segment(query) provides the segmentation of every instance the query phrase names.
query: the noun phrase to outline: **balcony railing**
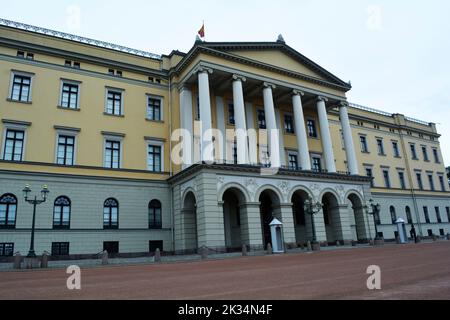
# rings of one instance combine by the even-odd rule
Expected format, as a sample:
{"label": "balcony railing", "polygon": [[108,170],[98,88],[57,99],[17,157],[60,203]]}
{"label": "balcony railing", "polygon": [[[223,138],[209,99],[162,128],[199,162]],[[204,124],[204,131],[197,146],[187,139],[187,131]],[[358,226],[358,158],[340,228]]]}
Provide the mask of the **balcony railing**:
{"label": "balcony railing", "polygon": [[[224,160],[216,160],[211,164],[216,165],[226,165],[240,167],[245,168],[243,167],[252,168],[259,168],[263,169],[266,168],[270,168],[270,164],[256,163],[258,164],[238,164],[234,161]],[[287,166],[283,165],[279,169],[284,171],[299,172],[311,172],[319,174],[331,174],[325,169],[320,169],[304,170],[303,168],[299,167],[296,168],[291,166]],[[337,172],[333,174],[344,175],[350,175],[350,173],[345,171],[337,171]],[[198,164],[207,164],[204,162],[198,162]]]}

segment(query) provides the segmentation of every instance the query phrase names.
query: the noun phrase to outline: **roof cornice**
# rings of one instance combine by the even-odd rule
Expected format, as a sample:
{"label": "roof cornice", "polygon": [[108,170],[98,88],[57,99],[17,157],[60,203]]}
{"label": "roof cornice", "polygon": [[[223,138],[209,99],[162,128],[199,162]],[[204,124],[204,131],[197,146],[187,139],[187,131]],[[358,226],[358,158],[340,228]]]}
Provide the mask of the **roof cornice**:
{"label": "roof cornice", "polygon": [[0,37],[0,44],[7,47],[25,50],[30,50],[37,53],[46,54],[59,57],[63,57],[67,59],[77,60],[105,66],[106,67],[111,67],[118,68],[129,71],[137,72],[139,73],[157,76],[168,80],[168,73],[162,70],[153,69],[133,64],[125,63],[118,60],[112,60],[104,58],[101,58],[76,52],[59,49],[38,44],[34,44],[7,38]]}

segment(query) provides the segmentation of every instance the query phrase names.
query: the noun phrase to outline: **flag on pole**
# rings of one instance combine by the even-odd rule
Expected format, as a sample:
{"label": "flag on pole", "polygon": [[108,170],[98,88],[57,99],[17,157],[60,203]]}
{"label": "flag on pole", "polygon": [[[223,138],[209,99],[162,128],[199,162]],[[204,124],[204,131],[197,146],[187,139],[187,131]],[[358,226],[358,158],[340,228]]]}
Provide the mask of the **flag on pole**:
{"label": "flag on pole", "polygon": [[198,33],[201,38],[204,38],[205,36],[205,26],[203,21],[203,24],[201,28]]}

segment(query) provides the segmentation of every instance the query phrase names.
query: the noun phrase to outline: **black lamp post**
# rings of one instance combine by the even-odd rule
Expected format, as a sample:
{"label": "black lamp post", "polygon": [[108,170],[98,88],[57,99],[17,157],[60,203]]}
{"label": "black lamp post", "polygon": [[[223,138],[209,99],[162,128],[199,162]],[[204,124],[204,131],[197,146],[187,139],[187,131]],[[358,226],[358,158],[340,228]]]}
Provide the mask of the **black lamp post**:
{"label": "black lamp post", "polygon": [[33,205],[33,216],[32,221],[31,240],[29,252],[27,256],[29,258],[35,258],[36,256],[34,248],[34,242],[35,226],[36,210],[36,206],[46,201],[48,193],[49,193],[48,186],[44,185],[42,190],[41,191],[41,199],[38,199],[37,195],[34,196],[34,199],[29,199],[29,195],[31,191],[30,186],[26,185],[23,191],[25,201]]}
{"label": "black lamp post", "polygon": [[380,204],[374,204],[374,200],[372,199],[369,200],[370,209],[368,213],[372,215],[373,215],[375,230],[376,235],[375,236],[375,240],[380,240],[380,236],[379,238],[378,233],[377,225],[376,216],[378,216],[380,212],[381,207]]}
{"label": "black lamp post", "polygon": [[312,244],[317,244],[318,242],[317,241],[315,228],[314,219],[314,214],[317,214],[321,210],[323,206],[322,203],[318,202],[317,203],[313,203],[313,199],[309,197],[304,203],[304,211],[311,215],[312,232],[313,234]]}

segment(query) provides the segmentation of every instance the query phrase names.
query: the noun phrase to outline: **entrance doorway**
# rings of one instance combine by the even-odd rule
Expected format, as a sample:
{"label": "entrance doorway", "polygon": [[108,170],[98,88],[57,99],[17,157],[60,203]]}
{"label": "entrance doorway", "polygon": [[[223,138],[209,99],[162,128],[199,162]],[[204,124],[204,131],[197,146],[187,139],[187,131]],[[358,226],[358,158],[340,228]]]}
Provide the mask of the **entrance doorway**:
{"label": "entrance doorway", "polygon": [[261,227],[263,235],[263,244],[265,249],[267,249],[267,245],[272,242],[271,239],[271,235],[270,224],[276,216],[274,210],[280,206],[280,201],[278,195],[274,191],[270,190],[264,190],[259,197],[260,205],[261,223]]}

